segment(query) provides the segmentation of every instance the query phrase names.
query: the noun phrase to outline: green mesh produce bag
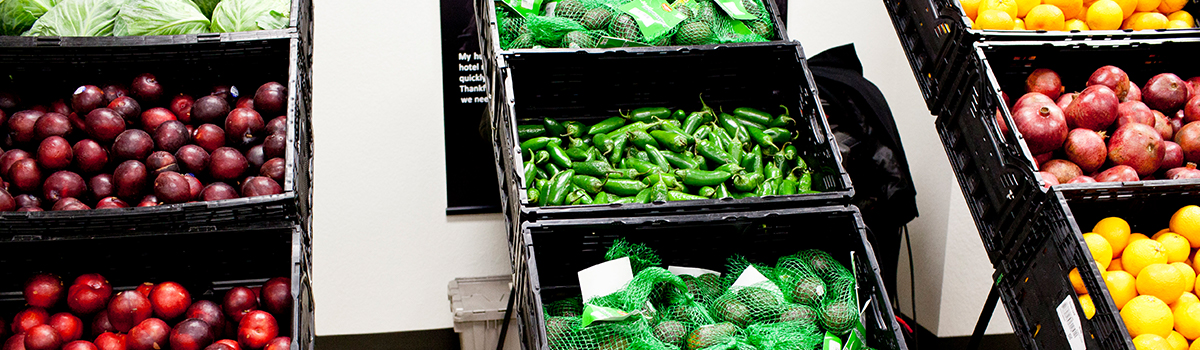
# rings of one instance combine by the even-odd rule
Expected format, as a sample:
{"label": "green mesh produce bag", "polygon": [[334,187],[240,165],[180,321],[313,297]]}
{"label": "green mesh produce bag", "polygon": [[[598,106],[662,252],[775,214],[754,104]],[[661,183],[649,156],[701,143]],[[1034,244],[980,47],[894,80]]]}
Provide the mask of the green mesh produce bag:
{"label": "green mesh produce bag", "polygon": [[[551,349],[622,349],[677,350],[689,330],[712,322],[702,308],[690,298],[685,285],[680,278],[662,268],[651,267],[641,270],[626,287],[615,293],[589,300],[588,305],[616,309],[635,314],[618,321],[596,321],[584,327],[579,317],[548,317],[546,323],[547,338]],[[566,303],[577,302],[578,298],[548,304],[546,309],[567,310]],[[659,335],[669,341],[660,340]]]}
{"label": "green mesh produce bag", "polygon": [[857,300],[854,295],[855,282],[853,274],[826,252],[818,250],[806,250],[793,255],[780,258],[775,269],[776,273],[775,279],[790,300],[794,303],[814,307],[820,317],[821,324],[824,329],[840,334],[844,334],[854,327],[858,320]]}
{"label": "green mesh produce bag", "polygon": [[744,332],[749,343],[759,349],[815,349],[821,342],[823,338],[815,322],[811,321],[787,321],[774,323],[750,325]]}
{"label": "green mesh produce bag", "polygon": [[527,16],[523,18],[498,6],[497,15],[500,31],[501,47],[506,50],[511,49],[539,47],[566,48],[589,48],[599,46],[603,36],[612,37],[652,46],[679,45],[698,45],[741,42],[760,42],[776,39],[775,26],[769,12],[760,0],[742,0],[743,7],[758,19],[741,21],[731,18],[711,0],[675,0],[671,6],[688,17],[677,26],[655,38],[645,38],[633,17],[619,10],[619,6],[627,3],[631,0],[563,0],[558,3],[553,12]]}
{"label": "green mesh produce bag", "polygon": [[622,239],[617,239],[606,253],[605,259],[610,261],[629,256],[632,269],[635,274],[648,267],[657,266],[662,264],[661,258],[656,254],[654,250],[642,244],[636,243],[630,243]]}

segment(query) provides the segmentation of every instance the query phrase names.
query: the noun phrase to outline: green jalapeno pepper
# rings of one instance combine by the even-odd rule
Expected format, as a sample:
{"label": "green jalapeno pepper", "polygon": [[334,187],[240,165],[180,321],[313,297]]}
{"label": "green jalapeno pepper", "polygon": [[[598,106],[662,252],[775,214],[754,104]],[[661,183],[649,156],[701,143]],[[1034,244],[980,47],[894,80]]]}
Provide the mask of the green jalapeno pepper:
{"label": "green jalapeno pepper", "polygon": [[697,193],[699,195],[708,198],[712,198],[716,192],[716,188],[709,186],[704,186],[699,189]]}
{"label": "green jalapeno pepper", "polygon": [[644,131],[639,130],[635,130],[628,133],[630,141],[637,147],[643,149],[648,145],[652,145],[656,147],[660,147],[657,141],[648,133]]}
{"label": "green jalapeno pepper", "polygon": [[732,198],[732,193],[728,189],[725,183],[721,183],[715,188],[715,192],[713,197],[718,199],[723,198]]}
{"label": "green jalapeno pepper", "polygon": [[694,169],[683,169],[674,171],[678,177],[679,176],[684,184],[694,186],[714,186],[724,182],[733,176],[731,173],[722,171],[709,171]]}
{"label": "green jalapeno pepper", "polygon": [[645,108],[639,108],[632,111],[627,115],[623,117],[636,122],[651,122],[657,119],[670,119],[672,111],[668,108],[662,107],[647,107]]}
{"label": "green jalapeno pepper", "polygon": [[560,169],[567,169],[571,167],[571,159],[569,155],[560,147],[556,144],[547,144],[547,150],[550,156],[551,163],[556,165],[560,167]]}
{"label": "green jalapeno pepper", "polygon": [[543,118],[543,124],[544,128],[548,136],[556,137],[563,136],[565,132],[565,128],[562,124],[551,118]]}
{"label": "green jalapeno pepper", "polygon": [[667,201],[674,201],[697,200],[704,200],[709,198],[704,196],[694,195],[678,191],[671,190],[667,192]]}
{"label": "green jalapeno pepper", "polygon": [[626,124],[626,119],[619,117],[611,117],[595,124],[591,126],[587,133],[589,135],[605,134],[620,128]]}
{"label": "green jalapeno pepper", "polygon": [[696,149],[698,154],[711,161],[718,164],[725,164],[734,163],[733,158],[728,153],[724,152],[721,148],[714,145],[708,140],[700,140],[697,144]]}
{"label": "green jalapeno pepper", "polygon": [[554,206],[562,205],[566,199],[566,197],[570,190],[570,180],[574,175],[574,170],[564,170],[553,177],[548,185],[549,191],[547,205]]}
{"label": "green jalapeno pepper", "polygon": [[778,189],[778,195],[792,195],[796,194],[797,190],[797,183],[794,181],[786,179],[781,179]]}
{"label": "green jalapeno pepper", "polygon": [[580,175],[585,175],[597,177],[607,177],[609,173],[616,171],[607,161],[601,160],[592,160],[594,161],[576,162],[572,163],[571,169],[576,173]]}
{"label": "green jalapeno pepper", "polygon": [[682,152],[688,148],[690,137],[675,131],[661,130],[650,131],[650,134],[655,140],[665,148],[674,152]]}
{"label": "green jalapeno pepper", "polygon": [[733,176],[733,181],[732,183],[735,189],[742,192],[746,192],[753,191],[764,181],[762,173],[746,172]]}
{"label": "green jalapeno pepper", "polygon": [[676,168],[683,169],[689,169],[696,168],[697,165],[692,158],[683,155],[675,152],[667,151],[660,151],[661,155],[665,158],[670,165]]}
{"label": "green jalapeno pepper", "polygon": [[631,196],[636,195],[641,191],[649,187],[641,181],[629,179],[611,179],[606,180],[603,186],[605,192],[622,196]]}
{"label": "green jalapeno pepper", "polygon": [[661,171],[670,171],[670,165],[662,154],[655,146],[651,145],[646,145],[645,148],[646,153],[649,155],[651,161],[658,166]]}
{"label": "green jalapeno pepper", "polygon": [[597,193],[603,190],[604,180],[592,176],[584,175],[574,175],[571,180],[572,184],[582,189],[591,194]]}
{"label": "green jalapeno pepper", "polygon": [[546,132],[544,125],[520,125],[517,127],[518,139],[520,140],[524,140],[546,135],[545,134]]}

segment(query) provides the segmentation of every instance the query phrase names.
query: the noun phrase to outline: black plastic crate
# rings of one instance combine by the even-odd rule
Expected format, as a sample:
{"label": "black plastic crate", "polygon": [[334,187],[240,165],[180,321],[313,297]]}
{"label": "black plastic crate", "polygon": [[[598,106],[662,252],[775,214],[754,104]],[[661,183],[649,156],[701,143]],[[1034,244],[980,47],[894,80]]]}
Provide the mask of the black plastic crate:
{"label": "black plastic crate", "polygon": [[[1031,233],[1029,221],[1040,209],[1047,191],[1041,184],[1035,161],[1015,127],[1002,134],[996,121],[997,109],[1008,125],[1014,125],[1008,107],[1002,102],[1001,91],[1011,92],[1013,101],[1024,93],[1024,79],[1036,68],[1050,68],[1059,73],[1068,91],[1081,90],[1094,69],[1111,64],[1120,67],[1128,73],[1132,81],[1140,85],[1156,74],[1170,72],[1187,78],[1200,73],[1185,53],[1200,49],[1200,38],[1145,41],[1001,43],[975,44],[975,59],[968,61],[963,73],[969,83],[937,119],[937,129],[993,264],[1011,260],[1015,249]],[[1116,183],[1066,184],[1053,186],[1057,190],[1074,196],[1097,197],[1118,194],[1144,186],[1176,186],[1181,189],[1200,184],[1198,180],[1152,180]]]}
{"label": "black plastic crate", "polygon": [[288,87],[288,147],[285,157],[287,168],[282,194],[208,202],[198,202],[151,207],[59,212],[0,212],[0,241],[52,239],[77,236],[116,235],[146,231],[211,230],[226,227],[245,226],[268,222],[303,223],[307,228],[311,201],[311,43],[292,38],[154,46],[100,47],[42,47],[6,48],[0,55],[0,70],[6,78],[0,85],[0,89],[10,89],[26,99],[51,99],[68,96],[73,88],[84,84],[110,81],[124,81],[144,72],[151,72],[168,85],[207,91],[214,83],[223,82],[242,87],[244,93],[253,93],[259,85],[269,81],[278,81]]}
{"label": "black plastic crate", "polygon": [[[291,336],[293,350],[312,349],[314,338],[313,304],[311,285],[311,236],[301,226],[280,224],[253,228],[199,233],[186,231],[180,232],[150,233],[123,237],[97,237],[48,241],[0,243],[0,262],[5,268],[0,274],[0,316],[9,318],[26,307],[22,292],[24,281],[37,273],[54,273],[68,284],[81,274],[100,273],[112,284],[115,292],[134,289],[143,282],[175,281],[187,288],[194,300],[212,300],[219,303],[227,290],[239,286],[256,287],[273,277],[290,277],[293,302],[291,320],[280,320],[280,336]],[[48,312],[68,311],[63,300]],[[91,319],[84,319],[85,325],[91,325]],[[85,331],[84,341],[95,339],[86,335]]]}
{"label": "black plastic crate", "polygon": [[289,25],[287,29],[249,31],[239,32],[148,36],[69,37],[47,36],[0,36],[0,47],[7,48],[53,46],[82,47],[106,47],[151,46],[204,43],[209,42],[223,42],[246,41],[299,37],[306,43],[311,43],[313,22],[312,12],[313,8],[312,0],[292,0],[291,5]]}
{"label": "black plastic crate", "polygon": [[778,5],[772,0],[762,0],[761,2],[770,14],[774,22],[776,40],[770,42],[750,43],[739,43],[681,46],[628,47],[608,48],[560,48],[503,50],[500,45],[495,0],[475,0],[475,9],[476,33],[479,38],[480,47],[484,65],[484,74],[492,78],[494,70],[507,66],[507,59],[516,54],[560,53],[565,52],[595,53],[608,52],[634,52],[649,53],[688,50],[709,50],[727,47],[769,45],[790,41],[783,19],[787,13],[780,14]]}
{"label": "black plastic crate", "polygon": [[[883,0],[930,111],[937,115],[948,100],[942,95],[950,93],[959,87],[955,80],[964,58],[971,54],[971,46],[973,42],[1034,41],[1060,41],[1079,42],[1128,41],[1200,37],[1200,28],[1138,31],[1126,30],[1101,30],[1065,32],[1059,31],[1016,31],[976,30],[971,28],[958,0]],[[1200,1],[1192,0],[1185,5],[1184,10],[1194,14],[1200,11]]]}
{"label": "black plastic crate", "polygon": [[1091,320],[1081,318],[1089,349],[1134,349],[1133,345],[1117,309],[1082,237],[1100,220],[1107,217],[1120,217],[1129,223],[1133,232],[1152,234],[1168,226],[1171,216],[1182,206],[1200,204],[1200,184],[1172,184],[1155,181],[1133,186],[1106,189],[1102,192],[1093,192],[1080,189],[1066,190],[1056,187],[1048,195],[1046,203],[1036,219],[1028,239],[1021,244],[1013,259],[999,266],[1001,294],[1014,330],[1026,344],[1026,349],[1053,349],[1068,348],[1056,308],[1068,297],[1078,306],[1078,300],[1068,277],[1072,269],[1078,267],[1097,311]]}
{"label": "black plastic crate", "polygon": [[[558,219],[682,214],[847,204],[853,194],[851,181],[841,164],[840,155],[823,113],[799,45],[793,42],[770,46],[752,46],[711,50],[651,53],[615,52],[596,54],[563,53],[528,55],[516,54],[510,60],[511,66],[502,70],[492,102],[496,152],[504,164],[498,179],[504,182],[501,189],[510,223]],[[798,124],[793,130],[800,135],[795,143],[811,168],[820,170],[813,180],[813,189],[823,193],[738,199],[720,199],[633,204],[613,204],[543,207],[529,206],[524,186],[524,174],[516,131],[516,125],[541,121],[545,117],[589,123],[618,115],[618,109],[626,111],[640,107],[661,106],[699,110],[701,93],[708,106],[788,106]]]}
{"label": "black plastic crate", "polygon": [[646,244],[660,255],[664,265],[688,266],[723,271],[728,257],[738,253],[753,262],[774,265],[778,258],[808,249],[820,249],[829,253],[845,266],[851,266],[850,256],[854,255],[860,306],[866,305],[864,324],[867,330],[867,344],[877,349],[907,349],[881,280],[877,263],[857,208],[850,206],[827,207],[713,214],[545,221],[523,225],[522,263],[517,269],[517,310],[524,348],[547,349],[543,304],[579,295],[577,271],[605,261],[604,254],[614,241],[622,238],[630,242]]}

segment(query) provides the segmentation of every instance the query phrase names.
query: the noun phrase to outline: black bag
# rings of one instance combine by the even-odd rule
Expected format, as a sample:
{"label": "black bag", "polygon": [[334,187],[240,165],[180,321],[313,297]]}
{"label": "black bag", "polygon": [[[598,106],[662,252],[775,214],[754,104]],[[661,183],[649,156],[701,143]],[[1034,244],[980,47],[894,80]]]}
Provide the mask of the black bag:
{"label": "black bag", "polygon": [[901,228],[918,215],[915,199],[916,192],[897,128],[890,109],[880,90],[863,76],[861,63],[858,58],[853,43],[827,50],[810,58],[808,64],[818,89],[824,111],[838,144],[843,163],[855,188],[853,203],[861,209],[864,222],[872,233],[869,237],[875,250],[887,290],[892,298],[896,297],[896,266],[900,248]]}

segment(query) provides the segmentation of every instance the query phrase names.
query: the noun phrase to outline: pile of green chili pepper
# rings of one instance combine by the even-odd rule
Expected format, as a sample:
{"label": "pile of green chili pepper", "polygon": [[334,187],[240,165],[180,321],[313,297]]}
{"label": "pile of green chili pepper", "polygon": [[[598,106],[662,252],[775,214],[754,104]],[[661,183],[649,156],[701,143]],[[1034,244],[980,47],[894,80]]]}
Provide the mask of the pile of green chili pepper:
{"label": "pile of green chili pepper", "polygon": [[546,117],[541,125],[519,125],[517,130],[524,163],[524,179],[529,203],[539,206],[577,205],[738,198],[815,193],[811,188],[812,173],[791,141],[798,135],[790,130],[796,123],[783,105],[783,114],[775,116],[754,108],[737,108],[730,113],[714,110],[701,102],[702,109],[694,112],[660,107],[642,108],[589,125],[574,121],[559,122]]}

